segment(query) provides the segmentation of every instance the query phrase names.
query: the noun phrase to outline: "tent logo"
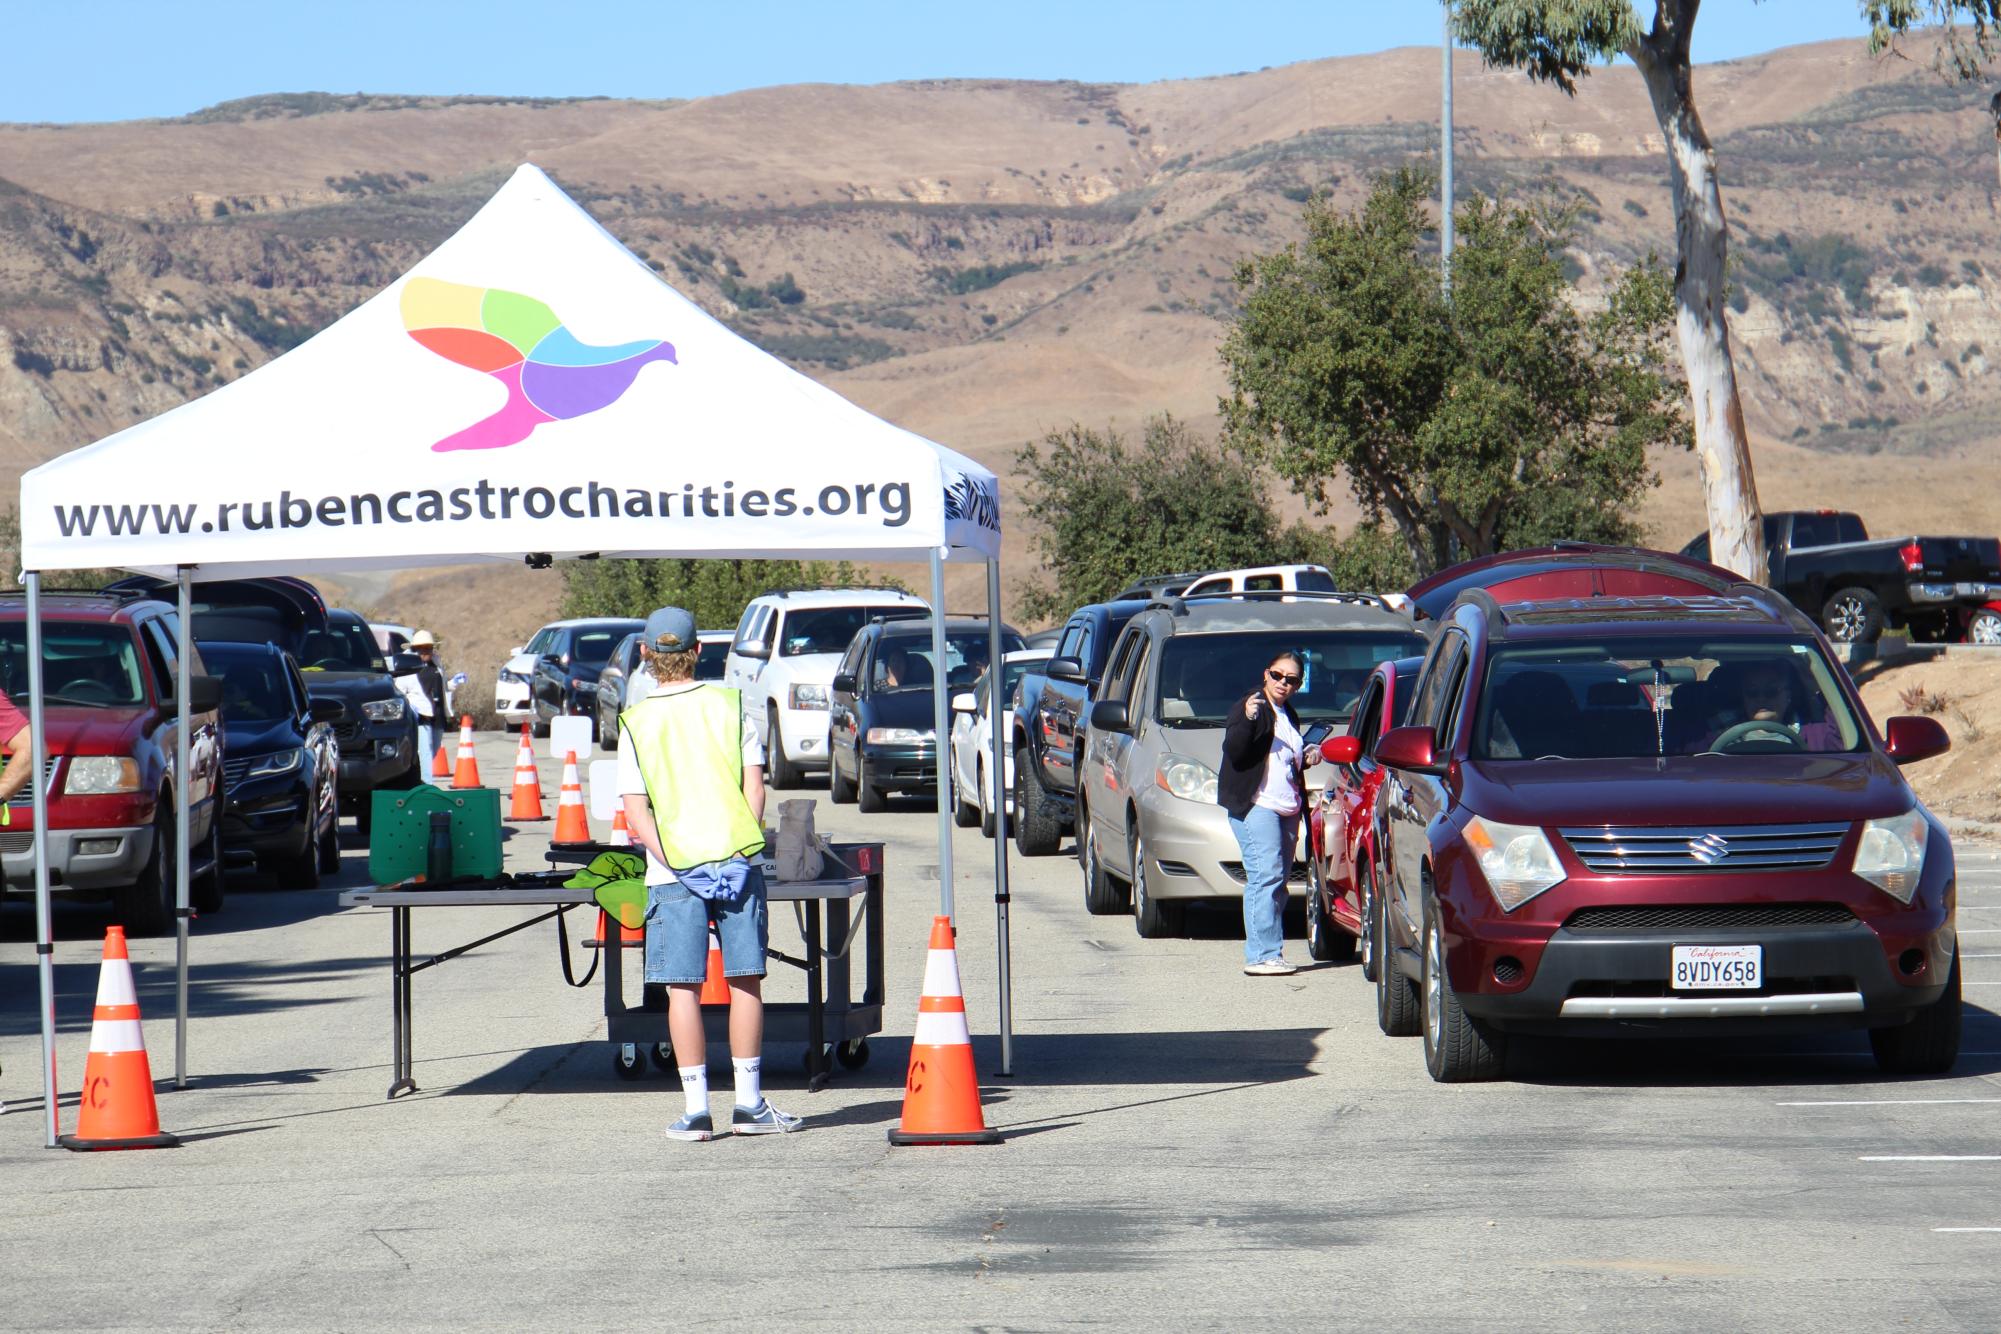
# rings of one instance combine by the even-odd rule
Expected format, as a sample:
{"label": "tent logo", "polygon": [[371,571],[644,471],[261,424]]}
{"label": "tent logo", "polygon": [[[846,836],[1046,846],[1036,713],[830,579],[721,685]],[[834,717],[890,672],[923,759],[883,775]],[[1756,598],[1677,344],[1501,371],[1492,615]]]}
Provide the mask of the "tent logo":
{"label": "tent logo", "polygon": [[997,488],[970,476],[961,475],[945,488],[944,497],[945,516],[947,520],[962,520],[998,532],[1000,527]]}
{"label": "tent logo", "polygon": [[399,305],[404,326],[415,341],[444,359],[491,376],[507,389],[507,400],[498,412],[432,444],[433,451],[498,448],[518,444],[545,422],[580,417],[612,405],[630,388],[641,368],[651,362],[678,363],[673,346],[664,340],[642,340],[604,348],[581,343],[546,304],[529,296],[496,288],[470,286],[417,276],[404,284]]}

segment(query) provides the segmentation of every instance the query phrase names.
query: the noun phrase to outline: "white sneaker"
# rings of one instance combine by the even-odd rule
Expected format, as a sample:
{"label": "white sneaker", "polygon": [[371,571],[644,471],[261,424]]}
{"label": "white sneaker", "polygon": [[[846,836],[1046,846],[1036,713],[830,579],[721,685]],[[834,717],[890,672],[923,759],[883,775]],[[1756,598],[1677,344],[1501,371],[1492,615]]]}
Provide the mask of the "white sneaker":
{"label": "white sneaker", "polygon": [[1279,957],[1245,965],[1243,972],[1249,976],[1291,976],[1299,970],[1283,958]]}

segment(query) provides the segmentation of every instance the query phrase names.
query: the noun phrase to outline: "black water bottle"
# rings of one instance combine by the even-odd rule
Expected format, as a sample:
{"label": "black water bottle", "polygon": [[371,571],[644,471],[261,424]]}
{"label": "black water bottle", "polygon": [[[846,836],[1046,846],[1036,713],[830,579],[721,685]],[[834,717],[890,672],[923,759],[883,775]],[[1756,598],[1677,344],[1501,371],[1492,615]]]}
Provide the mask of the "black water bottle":
{"label": "black water bottle", "polygon": [[439,811],[430,813],[427,855],[427,882],[436,885],[451,879],[453,866],[451,817],[448,812]]}

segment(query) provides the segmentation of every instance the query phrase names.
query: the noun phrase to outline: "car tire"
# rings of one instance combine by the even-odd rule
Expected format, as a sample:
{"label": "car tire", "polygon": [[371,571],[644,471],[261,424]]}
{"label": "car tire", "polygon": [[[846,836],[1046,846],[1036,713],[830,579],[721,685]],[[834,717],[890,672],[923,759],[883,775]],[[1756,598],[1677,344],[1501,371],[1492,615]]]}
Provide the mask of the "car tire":
{"label": "car tire", "polygon": [[1965,635],[1966,641],[1970,643],[1992,645],[2001,644],[2001,612],[1983,608],[1975,612],[1968,622]]}
{"label": "car tire", "polygon": [[783,748],[783,740],[776,708],[767,710],[766,773],[771,786],[776,789],[794,789],[802,785],[803,770],[786,758]]}
{"label": "car tire", "polygon": [[1938,1075],[1948,1073],[1956,1062],[1960,1043],[1962,1019],[1960,964],[1956,947],[1946,987],[1938,1000],[1918,1012],[1909,1022],[1892,1028],[1871,1029],[1869,1033],[1872,1050],[1879,1069],[1889,1075]]}
{"label": "car tire", "polygon": [[1305,933],[1308,956],[1316,962],[1346,962],[1354,957],[1356,940],[1336,923],[1326,905],[1324,877],[1317,857],[1308,855],[1308,890],[1305,907]]}
{"label": "car tire", "polygon": [[977,807],[965,800],[965,795],[959,784],[955,764],[952,768],[950,786],[950,799],[955,827],[961,828],[972,828],[979,823],[980,813]]}
{"label": "car tire", "polygon": [[988,779],[984,771],[984,763],[976,761],[976,782],[978,786],[978,807],[980,828],[983,836],[990,839],[995,837],[998,826],[995,810],[990,803]]}
{"label": "car tire", "polygon": [[1380,908],[1375,891],[1375,877],[1369,862],[1359,862],[1356,868],[1357,884],[1360,903],[1359,916],[1360,936],[1356,945],[1364,981],[1376,982],[1380,966],[1377,945],[1378,919]]}
{"label": "car tire", "polygon": [[191,905],[197,913],[215,914],[223,910],[226,899],[226,889],[220,832],[220,814],[212,818],[208,846],[208,855],[211,860],[211,869],[205,874],[193,876],[189,889]]}
{"label": "car tire", "polygon": [[275,881],[275,889],[318,889],[321,881],[321,855],[318,838],[311,826],[312,813],[309,805],[303,845],[299,852],[260,860],[260,870]]}
{"label": "car tire", "polygon": [[1836,642],[1872,642],[1878,639],[1883,629],[1884,617],[1882,606],[1875,594],[1857,585],[1837,590],[1827,598],[1822,609],[1821,620],[1823,628],[1829,639]]}
{"label": "car tire", "polygon": [[1129,895],[1125,887],[1105,870],[1099,850],[1096,833],[1085,809],[1080,805],[1078,813],[1079,841],[1079,859],[1084,885],[1084,897],[1087,913],[1096,916],[1121,915],[1130,909]]}
{"label": "car tire", "polygon": [[1450,1083],[1488,1081],[1504,1077],[1506,1065],[1506,1036],[1463,1011],[1444,966],[1442,928],[1434,898],[1427,892],[1424,903],[1421,950],[1422,966],[1421,996],[1423,1049],[1427,1069],[1434,1082]]}
{"label": "car tire", "polygon": [[317,842],[317,853],[320,869],[323,874],[337,874],[340,869],[341,856],[338,832],[338,817],[329,821],[324,832],[319,835]]}
{"label": "car tire", "polygon": [[1163,901],[1148,892],[1148,878],[1145,867],[1146,851],[1144,840],[1136,824],[1130,835],[1132,908],[1137,935],[1148,940],[1180,934],[1182,921],[1182,905],[1177,902]]}
{"label": "car tire", "polygon": [[357,832],[366,839],[372,833],[373,792],[361,794],[361,799],[356,808],[355,815]]}
{"label": "car tire", "polygon": [[114,910],[119,921],[132,936],[161,935],[173,927],[176,905],[173,852],[173,802],[164,796],[155,808],[153,853],[133,883],[114,891]]}
{"label": "car tire", "polygon": [[1415,1036],[1420,1028],[1419,1000],[1415,985],[1404,977],[1390,933],[1387,908],[1379,902],[1375,910],[1375,934],[1377,1013],[1379,1028],[1386,1035],[1394,1037]]}
{"label": "car tire", "polygon": [[1061,821],[1047,810],[1044,788],[1036,771],[1030,751],[1023,746],[1015,752],[1016,794],[1014,820],[1017,849],[1023,856],[1049,856],[1059,851],[1062,834]]}
{"label": "car tire", "polygon": [[867,772],[865,758],[858,753],[856,757],[856,786],[858,807],[861,813],[881,813],[887,809],[886,792],[870,783]]}
{"label": "car tire", "polygon": [[534,738],[547,738],[550,733],[550,725],[548,720],[543,719],[538,709],[533,715],[531,721],[531,733]]}
{"label": "car tire", "polygon": [[616,711],[612,716],[608,726],[602,714],[602,707],[600,706],[597,728],[599,746],[608,753],[615,752],[618,746],[617,737],[618,728]]}
{"label": "car tire", "polygon": [[844,776],[838,759],[830,755],[829,784],[830,800],[835,804],[853,804],[857,798],[857,792],[855,784]]}

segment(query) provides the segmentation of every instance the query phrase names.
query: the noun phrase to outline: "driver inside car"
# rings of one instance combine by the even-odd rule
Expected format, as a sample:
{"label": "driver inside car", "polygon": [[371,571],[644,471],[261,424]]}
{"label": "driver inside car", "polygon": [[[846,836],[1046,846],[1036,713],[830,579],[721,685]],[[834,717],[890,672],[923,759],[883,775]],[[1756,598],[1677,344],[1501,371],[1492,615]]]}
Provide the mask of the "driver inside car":
{"label": "driver inside car", "polygon": [[1711,750],[1717,741],[1732,729],[1754,723],[1767,726],[1743,734],[1748,740],[1783,733],[1797,739],[1800,749],[1815,752],[1843,750],[1836,727],[1824,718],[1805,720],[1795,704],[1795,685],[1792,672],[1782,662],[1751,663],[1736,672],[1735,703],[1711,720],[1711,729],[1696,747],[1698,752]]}

